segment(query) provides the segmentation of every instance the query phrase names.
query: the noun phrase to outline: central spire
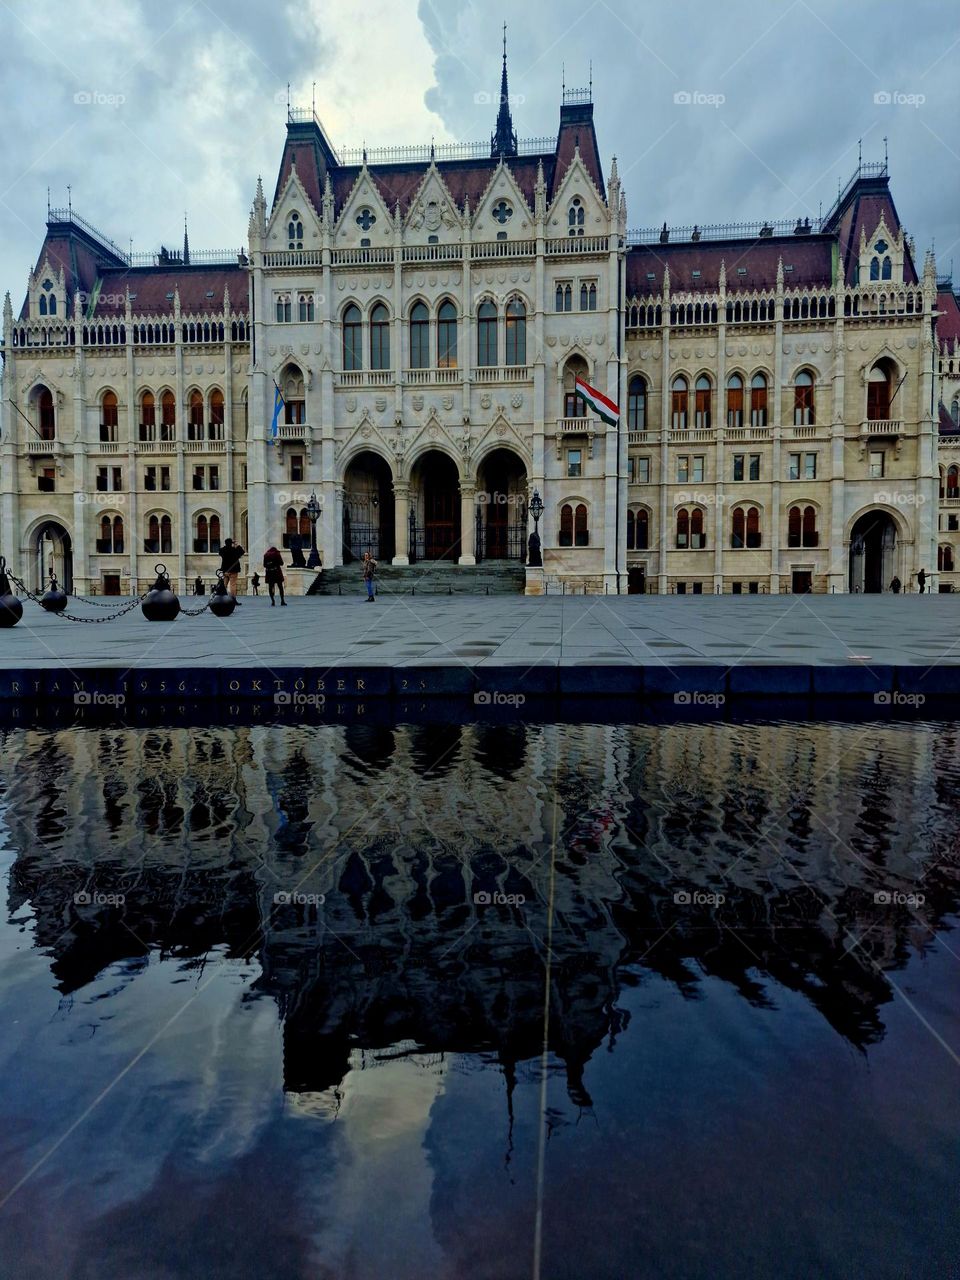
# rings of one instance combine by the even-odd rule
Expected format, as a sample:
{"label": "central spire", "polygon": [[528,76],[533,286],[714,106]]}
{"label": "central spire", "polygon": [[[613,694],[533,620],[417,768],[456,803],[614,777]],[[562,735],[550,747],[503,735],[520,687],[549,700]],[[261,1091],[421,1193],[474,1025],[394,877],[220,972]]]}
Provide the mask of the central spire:
{"label": "central spire", "polygon": [[503,59],[499,107],[495,134],[491,138],[491,156],[517,156],[517,136],[513,128],[509,104],[506,41],[506,23],[503,23]]}

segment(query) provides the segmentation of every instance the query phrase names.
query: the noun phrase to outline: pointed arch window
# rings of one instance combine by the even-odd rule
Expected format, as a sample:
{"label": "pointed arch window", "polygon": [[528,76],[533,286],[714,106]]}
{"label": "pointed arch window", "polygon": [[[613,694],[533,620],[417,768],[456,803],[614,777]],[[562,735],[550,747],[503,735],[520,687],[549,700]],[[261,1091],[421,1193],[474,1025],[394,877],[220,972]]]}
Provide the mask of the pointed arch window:
{"label": "pointed arch window", "polygon": [[203,395],[197,388],[190,393],[188,405],[188,440],[202,440],[204,435],[204,408]]}
{"label": "pointed arch window", "polygon": [[45,295],[41,294],[39,298],[38,309],[41,316],[47,316],[47,300]]}
{"label": "pointed arch window", "polygon": [[372,309],[370,316],[370,369],[375,370],[387,370],[391,368],[390,359],[390,329],[389,314],[386,307],[383,303],[376,303]]}
{"label": "pointed arch window", "polygon": [[507,304],[505,324],[505,340],[506,344],[505,365],[513,367],[526,365],[527,356],[526,349],[527,327],[527,318],[525,305],[520,299],[514,298]]}
{"label": "pointed arch window", "polygon": [[882,263],[881,278],[883,280],[890,280],[892,277],[892,263],[889,256],[885,256]]}
{"label": "pointed arch window", "polygon": [[165,441],[175,441],[176,405],[174,393],[168,389],[161,394],[161,411],[160,440]]}
{"label": "pointed arch window", "polygon": [[555,306],[556,312],[570,312],[572,308],[572,285],[568,282],[561,282],[556,285]]}
{"label": "pointed arch window", "polygon": [[763,427],[767,425],[768,403],[768,383],[765,375],[761,373],[756,373],[751,380],[751,427]]}
{"label": "pointed arch window", "polygon": [[894,375],[889,361],[881,360],[871,368],[868,378],[867,395],[867,416],[869,421],[887,421],[890,417]]}
{"label": "pointed arch window", "polygon": [[429,315],[426,305],[422,302],[417,302],[411,310],[409,327],[410,331],[410,368],[415,369],[421,369],[428,368],[430,363],[429,344]]}
{"label": "pointed arch window", "polygon": [[647,390],[646,383],[643,377],[638,375],[630,379],[628,394],[628,431],[642,431],[646,429],[646,410]]}
{"label": "pointed arch window", "polygon": [[439,368],[457,368],[457,315],[456,308],[452,301],[446,300],[440,306],[438,312],[437,335],[437,364]]}
{"label": "pointed arch window", "polygon": [[124,530],[123,519],[120,515],[110,516],[105,514],[101,517],[99,525],[99,537],[96,541],[96,552],[104,554],[122,554],[124,549]]}
{"label": "pointed arch window", "polygon": [[498,365],[498,315],[496,305],[487,299],[478,307],[477,333],[478,339],[477,361],[479,366],[486,367]]}
{"label": "pointed arch window", "polygon": [[315,316],[314,297],[312,293],[300,293],[298,296],[298,317],[300,322],[314,322]]}
{"label": "pointed arch window", "polygon": [[292,320],[292,304],[291,295],[287,293],[276,294],[276,319],[278,323],[290,323]]}
{"label": "pointed arch window", "polygon": [[103,395],[101,407],[100,440],[104,442],[113,442],[117,440],[118,432],[118,400],[116,394],[111,390],[107,390]]}
{"label": "pointed arch window", "polygon": [[712,392],[710,380],[706,375],[702,375],[697,378],[695,386],[695,427],[699,430],[709,430],[712,424]]}
{"label": "pointed arch window", "polygon": [[209,409],[208,436],[212,440],[224,440],[225,426],[225,404],[223,392],[219,388],[215,388],[210,394]]}
{"label": "pointed arch window", "polygon": [[938,571],[943,572],[954,572],[955,567],[953,549],[951,545],[947,544],[938,547]]}
{"label": "pointed arch window", "polygon": [[355,303],[350,303],[343,312],[342,329],[342,366],[344,371],[357,371],[362,369],[362,319],[359,307]]}
{"label": "pointed arch window", "polygon": [[797,375],[794,390],[794,425],[811,425],[815,423],[814,381],[811,372],[802,369]]}
{"label": "pointed arch window", "polygon": [[880,262],[878,257],[874,256],[871,260],[869,270],[869,277],[871,281],[878,280],[880,279]]}
{"label": "pointed arch window", "polygon": [[292,212],[288,222],[288,246],[289,250],[301,250],[303,247],[303,224],[300,215],[296,212]]}
{"label": "pointed arch window", "polygon": [[954,499],[960,497],[960,468],[956,465],[952,465],[947,469],[946,482],[946,497]]}
{"label": "pointed arch window", "polygon": [[571,236],[584,236],[585,211],[580,197],[574,197],[568,209],[568,234]]}
{"label": "pointed arch window", "polygon": [[727,429],[740,429],[743,425],[744,393],[743,378],[738,374],[732,374],[727,380]]}
{"label": "pointed arch window", "polygon": [[649,529],[649,514],[646,509],[642,508],[635,511],[628,509],[627,518],[627,550],[644,550],[648,549]]}
{"label": "pointed arch window", "polygon": [[580,547],[589,545],[588,514],[586,505],[582,504],[578,504],[574,512],[574,545]]}
{"label": "pointed arch window", "polygon": [[573,544],[573,507],[569,504],[563,504],[560,513],[560,521],[558,539],[558,545],[561,547],[571,547]]}
{"label": "pointed arch window", "polygon": [[688,399],[688,384],[685,377],[679,375],[673,380],[671,394],[672,428],[676,430],[683,430],[687,429]]}
{"label": "pointed arch window", "polygon": [[156,437],[156,411],[155,398],[152,392],[144,391],[141,397],[140,410],[139,439],[145,442],[153,441]]}

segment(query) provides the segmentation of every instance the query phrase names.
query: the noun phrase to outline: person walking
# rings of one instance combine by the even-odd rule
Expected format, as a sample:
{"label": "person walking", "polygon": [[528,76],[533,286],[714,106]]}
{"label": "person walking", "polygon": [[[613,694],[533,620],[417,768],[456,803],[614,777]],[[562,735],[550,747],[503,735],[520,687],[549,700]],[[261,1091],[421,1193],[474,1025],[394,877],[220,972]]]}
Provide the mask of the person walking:
{"label": "person walking", "polygon": [[362,565],[362,573],[367,592],[367,602],[375,602],[374,576],[377,566],[377,562],[373,558],[370,552],[368,551],[364,553]]}
{"label": "person walking", "polygon": [[284,596],[284,587],[283,560],[281,553],[273,546],[268,549],[263,558],[263,564],[265,571],[264,579],[270,595],[271,607],[275,607],[275,590],[279,588],[281,606],[286,607]]}
{"label": "person walking", "polygon": [[925,569],[922,568],[917,574],[918,585],[920,595],[925,593],[926,576]]}
{"label": "person walking", "polygon": [[239,574],[241,570],[241,558],[244,553],[244,547],[234,544],[231,538],[227,538],[219,552],[221,560],[221,567],[229,593],[237,604],[242,603],[237,600],[237,587]]}
{"label": "person walking", "polygon": [[251,584],[254,596],[259,596],[259,587],[261,579],[259,573],[255,571],[251,578]]}
{"label": "person walking", "polygon": [[198,575],[195,580],[194,587],[194,592],[195,596],[201,596],[205,594],[205,589],[202,577]]}

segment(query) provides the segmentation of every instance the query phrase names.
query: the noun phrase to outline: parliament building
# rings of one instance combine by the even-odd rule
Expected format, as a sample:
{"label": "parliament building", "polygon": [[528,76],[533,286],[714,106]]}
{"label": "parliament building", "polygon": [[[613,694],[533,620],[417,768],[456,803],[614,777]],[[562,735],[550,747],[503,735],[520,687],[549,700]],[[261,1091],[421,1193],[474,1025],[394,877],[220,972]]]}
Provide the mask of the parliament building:
{"label": "parliament building", "polygon": [[[379,561],[428,573],[432,561],[525,563],[533,524],[529,500],[539,493],[543,569],[527,567],[527,591],[732,593],[910,589],[923,568],[933,589],[953,589],[960,543],[960,306],[929,252],[920,263],[893,204],[886,162],[860,165],[825,217],[812,221],[631,230],[615,157],[605,173],[594,127],[591,91],[564,91],[556,137],[520,141],[514,131],[504,63],[499,109],[490,143],[339,152],[313,111],[290,110],[274,190],[257,181],[244,247],[229,252],[182,249],[126,253],[72,209],[49,209],[45,237],[18,312],[5,299],[0,447],[0,550],[33,588],[53,571],[76,593],[127,594],[147,588],[160,559],[182,589],[198,575],[210,581],[226,536],[248,547],[251,573],[267,547],[310,543],[310,494],[321,506],[315,534],[325,570],[358,559],[368,548]],[[609,425],[589,413],[573,388],[578,376],[620,404],[620,422]]]}

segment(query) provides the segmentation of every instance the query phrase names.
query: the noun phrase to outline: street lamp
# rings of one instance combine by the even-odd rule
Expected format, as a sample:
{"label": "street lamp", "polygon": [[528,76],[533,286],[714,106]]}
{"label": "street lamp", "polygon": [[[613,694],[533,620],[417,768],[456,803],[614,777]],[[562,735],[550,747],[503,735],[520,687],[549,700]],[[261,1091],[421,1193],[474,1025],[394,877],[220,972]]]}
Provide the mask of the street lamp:
{"label": "street lamp", "polygon": [[531,567],[542,567],[541,544],[538,532],[538,524],[544,510],[544,504],[537,489],[535,489],[529,504],[529,512],[534,518],[534,531],[530,534],[528,542],[528,553],[527,564]]}
{"label": "street lamp", "polygon": [[314,490],[311,494],[307,507],[307,512],[311,521],[311,549],[307,564],[307,569],[316,569],[322,566],[318,550],[316,531],[317,522],[322,514],[322,509]]}

